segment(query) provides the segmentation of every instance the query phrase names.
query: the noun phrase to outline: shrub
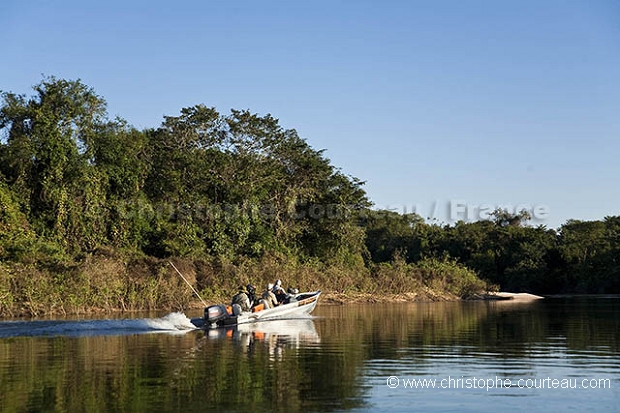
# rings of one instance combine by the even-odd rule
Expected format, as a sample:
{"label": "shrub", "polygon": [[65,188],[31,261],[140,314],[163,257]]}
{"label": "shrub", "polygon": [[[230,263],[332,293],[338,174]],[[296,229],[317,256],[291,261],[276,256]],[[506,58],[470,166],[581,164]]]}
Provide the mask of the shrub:
{"label": "shrub", "polygon": [[478,278],[475,272],[460,264],[455,259],[447,258],[440,260],[433,258],[421,260],[417,265],[422,271],[422,277],[425,283],[430,287],[437,290],[444,290],[462,298],[467,298],[486,290],[486,283]]}

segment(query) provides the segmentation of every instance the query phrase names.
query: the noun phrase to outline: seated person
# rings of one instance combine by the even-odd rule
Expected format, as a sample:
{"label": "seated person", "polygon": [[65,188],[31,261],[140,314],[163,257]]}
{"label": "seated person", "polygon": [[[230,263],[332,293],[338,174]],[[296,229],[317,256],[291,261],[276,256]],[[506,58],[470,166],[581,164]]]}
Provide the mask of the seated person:
{"label": "seated person", "polygon": [[253,307],[258,304],[259,299],[256,295],[256,288],[253,284],[248,284],[246,287],[247,291],[246,295],[247,295],[250,302],[250,307]]}
{"label": "seated person", "polygon": [[240,306],[242,311],[250,311],[251,305],[250,300],[246,292],[246,290],[242,285],[238,290],[237,294],[234,295],[232,299],[232,305],[237,304]]}
{"label": "seated person", "polygon": [[290,287],[287,289],[287,293],[284,302],[287,303],[293,302],[297,301],[296,296],[298,293],[299,295],[299,290],[296,288]]}
{"label": "seated person", "polygon": [[273,290],[274,285],[270,282],[267,286],[267,288],[264,292],[262,296],[263,300],[264,299],[268,306],[268,308],[272,308],[278,305],[278,302],[275,295],[272,290]]}
{"label": "seated person", "polygon": [[287,294],[283,287],[282,286],[282,281],[279,279],[277,279],[275,285],[273,286],[272,291],[274,294],[278,302],[280,303],[284,301],[287,295]]}

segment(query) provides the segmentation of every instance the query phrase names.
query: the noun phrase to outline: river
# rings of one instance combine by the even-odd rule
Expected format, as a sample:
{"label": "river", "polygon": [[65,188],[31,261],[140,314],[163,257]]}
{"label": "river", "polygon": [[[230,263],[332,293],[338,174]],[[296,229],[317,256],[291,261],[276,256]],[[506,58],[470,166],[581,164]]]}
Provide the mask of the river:
{"label": "river", "polygon": [[528,303],[496,302],[458,302],[329,306],[320,304],[310,318],[264,322],[229,330],[191,331],[188,317],[199,313],[152,314],[148,317],[127,316],[113,319],[76,319],[0,322],[0,412],[52,411],[69,412],[336,411],[475,411],[522,410],[538,412],[575,410],[620,411],[620,297],[553,297]]}

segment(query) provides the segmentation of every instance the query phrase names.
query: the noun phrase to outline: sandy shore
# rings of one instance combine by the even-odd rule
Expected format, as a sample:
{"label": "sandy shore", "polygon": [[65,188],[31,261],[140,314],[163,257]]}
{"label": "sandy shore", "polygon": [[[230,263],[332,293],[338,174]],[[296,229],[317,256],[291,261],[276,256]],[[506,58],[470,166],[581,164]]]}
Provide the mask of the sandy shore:
{"label": "sandy shore", "polygon": [[539,296],[527,293],[521,293],[499,292],[494,293],[490,293],[485,295],[482,299],[495,300],[502,300],[525,301],[530,301],[534,300],[543,299],[544,297]]}

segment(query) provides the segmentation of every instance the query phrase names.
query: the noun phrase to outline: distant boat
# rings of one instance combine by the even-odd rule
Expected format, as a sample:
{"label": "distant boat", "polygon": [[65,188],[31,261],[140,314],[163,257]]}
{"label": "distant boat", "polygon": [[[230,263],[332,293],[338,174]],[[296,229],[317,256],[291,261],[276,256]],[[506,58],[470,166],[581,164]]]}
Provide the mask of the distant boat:
{"label": "distant boat", "polygon": [[276,319],[289,318],[311,313],[317,305],[321,291],[315,291],[295,294],[289,294],[285,300],[280,304],[272,308],[266,308],[264,304],[259,304],[248,311],[243,312],[238,304],[230,306],[222,304],[207,306],[204,311],[204,317],[191,319],[192,324],[199,328],[213,328],[243,324]]}

